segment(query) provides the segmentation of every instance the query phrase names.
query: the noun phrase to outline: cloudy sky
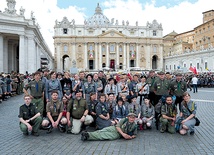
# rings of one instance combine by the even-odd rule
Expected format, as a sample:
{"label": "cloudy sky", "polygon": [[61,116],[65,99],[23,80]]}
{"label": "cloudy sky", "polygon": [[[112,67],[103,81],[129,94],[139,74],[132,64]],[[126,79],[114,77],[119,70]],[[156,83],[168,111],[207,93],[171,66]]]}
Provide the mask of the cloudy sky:
{"label": "cloudy sky", "polygon": [[[61,21],[65,15],[70,21],[74,19],[76,24],[83,24],[85,19],[87,19],[93,15],[98,2],[99,2],[104,14],[111,20],[113,18],[119,21],[119,24],[121,24],[123,20],[129,20],[130,25],[135,25],[137,20],[139,25],[145,26],[147,21],[151,22],[155,19],[160,23],[162,23],[163,29],[163,36],[173,31],[180,33],[194,29],[198,25],[202,24],[202,12],[214,9],[213,6],[213,0],[16,0],[16,9],[18,14],[21,6],[25,9],[25,17],[30,19],[30,13],[33,9],[37,21],[41,28],[41,32],[53,54],[54,51],[53,40],[54,31],[53,28],[56,20]],[[6,0],[0,0],[0,10],[3,11],[7,6]]]}

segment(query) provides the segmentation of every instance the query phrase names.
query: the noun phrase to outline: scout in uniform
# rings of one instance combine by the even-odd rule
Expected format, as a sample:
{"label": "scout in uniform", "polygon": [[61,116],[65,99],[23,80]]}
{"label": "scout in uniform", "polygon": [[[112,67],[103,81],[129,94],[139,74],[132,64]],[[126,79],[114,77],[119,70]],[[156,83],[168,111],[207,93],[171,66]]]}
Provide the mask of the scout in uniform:
{"label": "scout in uniform", "polygon": [[176,76],[176,80],[172,81],[170,85],[170,92],[171,94],[176,96],[175,105],[177,106],[178,103],[179,105],[179,109],[181,112],[181,103],[183,100],[183,93],[187,91],[187,86],[186,82],[182,80],[182,75],[181,73],[177,73]]}
{"label": "scout in uniform", "polygon": [[154,70],[150,70],[149,72],[149,76],[146,81],[147,84],[148,82],[149,88],[149,97],[151,102],[154,107],[155,104],[155,100],[154,85],[155,81],[157,78],[155,75],[155,71]]}
{"label": "scout in uniform", "polygon": [[138,76],[139,75],[135,75],[134,74],[133,79],[129,85],[129,90],[130,96],[132,96],[137,95],[136,90],[136,86],[139,81]]}
{"label": "scout in uniform", "polygon": [[19,109],[19,117],[18,115],[20,122],[20,128],[24,135],[28,135],[30,131],[31,133],[31,134],[35,136],[39,136],[38,131],[42,121],[42,119],[40,115],[40,111],[39,113],[36,108],[31,102],[31,100],[30,95],[25,95],[24,98],[25,104],[21,105]]}
{"label": "scout in uniform", "polygon": [[106,103],[108,110],[108,112],[110,116],[110,118],[112,118],[113,110],[116,105],[117,104],[113,93],[109,93],[108,97],[108,101],[107,99]]}
{"label": "scout in uniform", "polygon": [[105,99],[105,94],[101,94],[100,96],[100,100],[96,107],[96,112],[97,116],[96,123],[98,129],[102,129],[111,125],[112,123],[110,119],[110,116],[108,111],[108,107],[105,101],[106,97]]}
{"label": "scout in uniform", "polygon": [[38,71],[34,73],[34,80],[29,82],[23,89],[23,93],[24,91],[25,95],[29,95],[27,90],[29,89],[30,91],[30,96],[32,100],[32,102],[36,107],[39,112],[40,112],[41,116],[43,115],[44,105],[44,94],[45,84],[40,80],[41,78],[40,71],[39,73]]}
{"label": "scout in uniform", "polygon": [[80,92],[76,92],[76,98],[74,100],[70,101],[67,107],[67,112],[66,116],[68,121],[68,129],[67,133],[70,133],[77,134],[81,131],[81,127],[84,122],[84,125],[88,125],[92,123],[93,121],[93,120],[92,116],[88,115],[88,105],[85,99],[82,98],[82,93]]}
{"label": "scout in uniform", "polygon": [[163,106],[162,104],[161,111],[160,124],[161,124],[160,128],[160,132],[162,133],[166,131],[167,129],[168,131],[168,132],[173,134],[174,132],[175,134],[175,124],[177,111],[176,106],[173,105],[173,101],[171,96],[167,96],[166,98],[166,102]]}
{"label": "scout in uniform", "polygon": [[[63,110],[64,110],[63,108],[63,104],[58,98],[58,93],[57,91],[53,91],[51,94],[52,99],[48,102],[47,101],[46,110],[47,114],[47,118],[44,118],[43,123],[42,121],[42,126],[43,128],[48,130],[47,133],[48,133],[52,132],[52,128],[56,128],[59,127],[60,129],[60,125],[59,124],[65,125],[67,122],[66,118],[62,118]],[[62,131],[61,129],[60,131]]]}
{"label": "scout in uniform", "polygon": [[105,86],[104,94],[106,95],[106,99],[108,99],[108,95],[111,93],[115,94],[114,95],[114,99],[116,100],[118,94],[118,90],[117,85],[116,86],[114,82],[115,82],[114,78],[109,78],[108,80],[109,82],[110,83]]}
{"label": "scout in uniform", "polygon": [[127,117],[129,117],[121,120],[120,121],[116,126],[112,126],[104,128],[104,129],[93,132],[83,132],[81,138],[81,140],[85,141],[86,140],[113,140],[118,139],[122,137],[128,140],[136,138],[137,132],[137,126],[135,123],[135,119],[136,115],[133,113],[129,113]]}
{"label": "scout in uniform", "polygon": [[100,80],[97,73],[95,73],[93,77],[93,79],[97,86],[97,96],[98,94],[97,98],[99,98],[99,96],[103,91],[103,87],[104,89],[102,81]]}
{"label": "scout in uniform", "polygon": [[144,97],[149,95],[149,86],[146,82],[146,76],[141,76],[141,82],[139,82],[136,86],[136,92],[138,96],[137,98],[137,102],[141,105],[142,105]]}
{"label": "scout in uniform", "polygon": [[119,98],[117,102],[117,105],[114,107],[113,112],[112,119],[113,117],[113,119],[116,123],[117,124],[121,119],[125,118],[128,114],[128,110],[126,106],[125,107],[124,102],[122,98]]}
{"label": "scout in uniform", "polygon": [[195,118],[196,113],[197,109],[197,106],[195,102],[191,100],[190,94],[187,92],[186,91],[183,95],[184,100],[182,101],[181,106],[181,112],[180,117],[183,119],[181,123],[180,134],[184,135],[188,132],[191,134],[189,135],[194,135],[194,129],[196,121]]}
{"label": "scout in uniform", "polygon": [[94,126],[96,126],[96,107],[98,103],[98,101],[96,99],[96,93],[91,93],[90,96],[90,101],[86,102],[88,103],[89,115],[91,115],[92,116],[94,121],[93,122],[91,125]]}
{"label": "scout in uniform", "polygon": [[155,99],[155,104],[154,102],[155,106],[163,95],[169,95],[170,85],[169,81],[165,78],[165,73],[162,71],[161,71],[158,73],[159,77],[155,82],[154,85]]}
{"label": "scout in uniform", "polygon": [[154,107],[151,103],[149,98],[147,97],[144,98],[144,103],[142,105],[141,110],[141,114],[143,125],[143,129],[149,128],[150,130],[152,125],[152,124],[154,116],[155,116],[155,112]]}
{"label": "scout in uniform", "polygon": [[75,97],[75,92],[77,92],[81,91],[82,93],[83,89],[83,83],[81,80],[80,82],[79,75],[77,74],[74,75],[74,80],[72,82],[72,89],[73,93],[72,94],[72,98],[75,99],[76,95]]}
{"label": "scout in uniform", "polygon": [[64,78],[61,80],[60,80],[63,92],[63,95],[67,97],[68,99],[72,98],[72,82],[70,78],[70,76],[68,72],[65,72],[64,74]]}
{"label": "scout in uniform", "polygon": [[119,96],[121,97],[123,95],[128,96],[129,94],[129,90],[128,83],[127,83],[125,78],[123,77],[125,76],[121,76],[120,78],[120,82],[118,84],[117,82]]}
{"label": "scout in uniform", "polygon": [[86,98],[86,101],[89,101],[90,99],[90,93],[95,92],[96,94],[96,99],[97,97],[97,86],[95,82],[93,80],[93,76],[90,74],[89,73],[86,77],[87,81],[85,83],[84,81],[83,88],[83,95],[85,100]]}

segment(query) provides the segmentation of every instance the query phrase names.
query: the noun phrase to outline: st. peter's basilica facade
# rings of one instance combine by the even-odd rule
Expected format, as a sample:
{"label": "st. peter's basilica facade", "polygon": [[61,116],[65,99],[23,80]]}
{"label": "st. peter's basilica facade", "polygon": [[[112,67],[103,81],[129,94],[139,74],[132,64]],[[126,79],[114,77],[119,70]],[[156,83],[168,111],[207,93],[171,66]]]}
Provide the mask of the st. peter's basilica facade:
{"label": "st. peter's basilica facade", "polygon": [[55,66],[58,71],[67,71],[73,68],[77,68],[80,70],[89,70],[89,71],[102,69],[107,68],[126,70],[133,67],[144,69],[155,69],[162,70],[163,64],[163,44],[162,33],[163,29],[161,24],[160,24],[155,20],[151,23],[147,22],[146,26],[139,26],[137,21],[135,24],[135,26],[129,25],[129,21],[122,21],[121,26],[117,20],[112,19],[110,20],[103,14],[99,4],[98,4],[92,17],[84,21],[84,25],[76,25],[74,18],[71,22],[65,16],[61,22],[56,21],[54,28],[55,32],[54,37],[55,54],[54,52],[55,60]]}

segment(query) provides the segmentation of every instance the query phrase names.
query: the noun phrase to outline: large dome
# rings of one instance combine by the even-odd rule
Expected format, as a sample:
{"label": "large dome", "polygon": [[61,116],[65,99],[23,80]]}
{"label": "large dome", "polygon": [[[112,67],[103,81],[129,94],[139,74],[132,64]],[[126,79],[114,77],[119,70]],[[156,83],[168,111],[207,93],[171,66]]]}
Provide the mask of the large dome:
{"label": "large dome", "polygon": [[106,25],[109,25],[110,23],[109,19],[104,15],[103,16],[102,10],[99,5],[99,2],[95,10],[95,14],[87,20],[85,24],[87,24],[89,26],[93,26],[97,25],[99,26],[104,25],[102,26]]}

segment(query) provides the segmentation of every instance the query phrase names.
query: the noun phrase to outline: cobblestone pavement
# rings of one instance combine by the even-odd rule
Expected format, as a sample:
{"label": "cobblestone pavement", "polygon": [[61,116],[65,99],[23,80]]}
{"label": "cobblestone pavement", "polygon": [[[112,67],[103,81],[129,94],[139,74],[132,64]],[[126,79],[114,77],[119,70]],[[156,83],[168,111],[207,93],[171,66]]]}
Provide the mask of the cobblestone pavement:
{"label": "cobblestone pavement", "polygon": [[163,155],[167,154],[171,155],[176,154],[207,154],[209,155],[214,154],[214,136],[213,131],[214,121],[212,120],[214,117],[214,88],[199,88],[198,93],[194,93],[190,92],[192,97],[196,101],[198,106],[197,115],[201,122],[200,126],[196,128],[195,136],[186,135],[185,137],[178,134],[160,133],[154,128],[151,130],[145,130],[138,133],[138,138],[131,140],[127,140],[121,139],[113,141],[94,141],[82,142],[80,139],[80,135],[73,135],[59,132],[58,130],[54,130],[51,134],[46,134],[46,131],[40,130],[40,137],[27,136],[23,136],[19,129],[18,116],[19,107],[23,102],[22,95],[10,98],[9,100],[0,104],[0,155],[11,154],[17,155],[32,154],[38,155],[42,154],[58,154],[62,155],[66,154],[83,155],[96,155],[100,154],[115,155],[119,154],[124,155]]}

